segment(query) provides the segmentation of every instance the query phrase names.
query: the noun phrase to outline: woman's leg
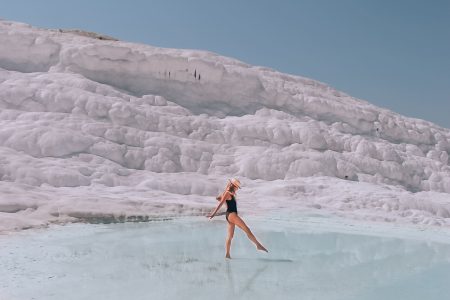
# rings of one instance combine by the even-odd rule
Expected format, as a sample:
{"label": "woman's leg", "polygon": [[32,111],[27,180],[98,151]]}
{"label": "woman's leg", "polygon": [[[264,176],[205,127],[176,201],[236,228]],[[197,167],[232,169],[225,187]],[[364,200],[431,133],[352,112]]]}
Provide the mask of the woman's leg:
{"label": "woman's leg", "polygon": [[228,217],[229,222],[233,223],[241,229],[246,233],[248,238],[255,244],[258,250],[262,250],[268,252],[266,248],[258,241],[249,228],[241,218],[235,213],[230,213]]}
{"label": "woman's leg", "polygon": [[231,258],[230,256],[230,252],[231,242],[234,235],[235,224],[228,222],[228,232],[226,240],[226,258]]}

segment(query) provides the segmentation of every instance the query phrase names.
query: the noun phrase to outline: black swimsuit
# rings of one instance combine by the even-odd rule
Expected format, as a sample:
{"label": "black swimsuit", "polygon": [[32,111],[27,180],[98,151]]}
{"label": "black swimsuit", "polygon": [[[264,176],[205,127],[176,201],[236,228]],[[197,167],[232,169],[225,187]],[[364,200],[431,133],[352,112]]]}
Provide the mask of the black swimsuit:
{"label": "black swimsuit", "polygon": [[226,218],[228,222],[228,217],[230,213],[235,212],[237,215],[237,208],[236,201],[234,195],[232,195],[232,199],[228,200],[226,200],[227,205]]}

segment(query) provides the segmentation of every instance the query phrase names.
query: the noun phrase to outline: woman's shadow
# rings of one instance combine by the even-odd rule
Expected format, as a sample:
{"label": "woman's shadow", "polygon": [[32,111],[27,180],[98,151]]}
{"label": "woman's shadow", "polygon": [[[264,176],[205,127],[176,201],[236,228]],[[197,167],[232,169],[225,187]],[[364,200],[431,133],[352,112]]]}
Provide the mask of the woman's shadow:
{"label": "woman's shadow", "polygon": [[[245,280],[244,284],[241,288],[237,289],[235,286],[235,282],[233,277],[232,264],[233,263],[230,259],[226,261],[226,268],[228,281],[230,286],[229,290],[231,291],[233,295],[240,295],[240,296],[250,290],[251,290],[257,278],[268,269],[270,263],[293,263],[295,260],[288,259],[283,259],[263,258],[251,259],[253,260],[262,261],[266,263],[255,271],[249,279]],[[250,259],[244,258],[234,258],[233,261],[240,260],[248,261]],[[239,276],[239,281],[243,282],[243,277]]]}
{"label": "woman's shadow", "polygon": [[[242,287],[237,289],[235,286],[235,282],[233,276],[232,265],[231,267],[232,262],[229,260],[227,260],[226,263],[227,276],[230,288],[229,289],[233,295],[237,295],[241,296],[247,292],[247,291],[251,290],[256,280],[269,266],[270,265],[266,264],[260,268],[256,269],[252,276],[248,279],[244,281],[244,283]],[[243,282],[243,277],[239,277],[239,281]]]}

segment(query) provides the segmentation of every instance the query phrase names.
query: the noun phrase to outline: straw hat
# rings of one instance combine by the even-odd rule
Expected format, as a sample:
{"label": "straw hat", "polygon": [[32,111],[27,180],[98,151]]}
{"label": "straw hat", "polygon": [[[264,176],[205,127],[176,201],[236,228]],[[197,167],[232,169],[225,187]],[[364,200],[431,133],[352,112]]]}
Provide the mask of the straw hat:
{"label": "straw hat", "polygon": [[230,180],[231,184],[232,184],[237,187],[240,188],[241,188],[241,184],[239,180],[235,178],[233,178]]}

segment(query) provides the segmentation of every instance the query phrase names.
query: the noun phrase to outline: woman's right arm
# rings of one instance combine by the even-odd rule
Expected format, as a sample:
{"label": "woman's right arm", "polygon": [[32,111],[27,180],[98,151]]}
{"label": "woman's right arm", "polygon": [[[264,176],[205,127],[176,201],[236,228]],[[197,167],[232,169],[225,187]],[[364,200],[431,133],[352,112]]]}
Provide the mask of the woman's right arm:
{"label": "woman's right arm", "polygon": [[212,219],[223,204],[229,196],[229,192],[227,191],[225,191],[222,195],[222,196],[219,203],[216,208],[208,217],[211,219]]}

